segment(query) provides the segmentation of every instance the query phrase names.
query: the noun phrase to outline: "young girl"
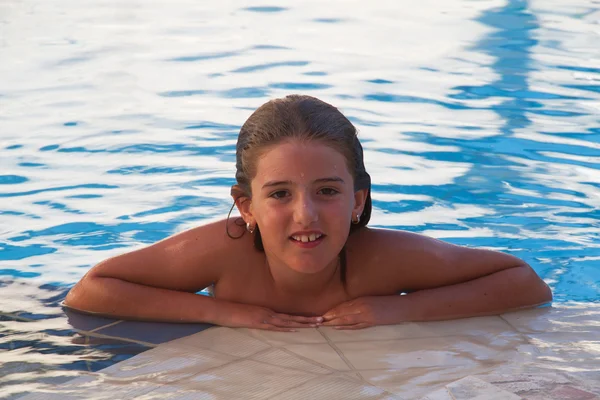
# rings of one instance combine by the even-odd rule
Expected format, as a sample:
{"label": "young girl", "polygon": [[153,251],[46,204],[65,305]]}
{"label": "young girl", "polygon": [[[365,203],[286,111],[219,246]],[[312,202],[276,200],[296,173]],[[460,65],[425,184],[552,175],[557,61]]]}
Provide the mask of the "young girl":
{"label": "young girl", "polygon": [[[93,267],[68,294],[64,304],[72,308],[121,318],[184,322],[206,322],[223,326],[288,331],[304,327],[331,326],[341,329],[358,329],[376,325],[488,315],[548,303],[553,299],[550,289],[525,262],[511,255],[487,250],[466,248],[410,232],[367,228],[371,212],[370,178],[365,169],[362,150],[355,127],[336,108],[313,97],[293,95],[267,102],[255,111],[241,128],[236,149],[236,181],[230,192],[242,218],[222,220],[177,234],[148,247],[108,259]],[[195,294],[210,285],[214,291],[212,297]]]}

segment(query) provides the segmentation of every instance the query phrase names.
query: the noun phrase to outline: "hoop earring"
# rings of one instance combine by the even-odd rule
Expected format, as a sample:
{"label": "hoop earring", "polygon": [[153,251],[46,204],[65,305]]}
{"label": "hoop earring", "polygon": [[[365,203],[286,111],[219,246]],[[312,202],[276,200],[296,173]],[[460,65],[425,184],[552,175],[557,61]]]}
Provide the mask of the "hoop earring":
{"label": "hoop earring", "polygon": [[357,213],[356,215],[356,219],[352,218],[352,223],[356,225],[357,223],[358,225],[360,221],[360,217]]}
{"label": "hoop earring", "polygon": [[246,229],[251,235],[254,232],[255,228],[256,227],[250,226],[252,225],[248,222],[246,225]]}

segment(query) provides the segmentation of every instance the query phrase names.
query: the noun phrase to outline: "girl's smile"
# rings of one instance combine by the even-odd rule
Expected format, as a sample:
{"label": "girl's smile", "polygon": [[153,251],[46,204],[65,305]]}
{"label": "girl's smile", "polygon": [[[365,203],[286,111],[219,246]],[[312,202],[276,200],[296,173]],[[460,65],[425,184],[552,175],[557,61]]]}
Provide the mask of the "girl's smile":
{"label": "girl's smile", "polygon": [[248,213],[246,217],[255,220],[260,230],[270,268],[287,268],[299,273],[315,274],[322,272],[328,276],[327,267],[336,268],[337,264],[336,260],[348,237],[353,213],[361,212],[362,201],[355,198],[353,177],[349,171],[344,156],[338,151],[329,146],[317,141],[300,142],[294,139],[270,146],[258,159],[256,173],[252,182],[252,197],[247,208]]}

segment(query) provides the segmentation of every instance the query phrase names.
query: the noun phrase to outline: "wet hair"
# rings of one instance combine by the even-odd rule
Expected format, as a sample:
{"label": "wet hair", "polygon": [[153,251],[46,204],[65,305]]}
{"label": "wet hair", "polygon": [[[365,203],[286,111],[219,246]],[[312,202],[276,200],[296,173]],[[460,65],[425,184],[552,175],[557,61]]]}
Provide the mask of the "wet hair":
{"label": "wet hair", "polygon": [[[244,197],[251,198],[251,180],[255,177],[258,157],[272,146],[290,140],[297,140],[301,142],[315,141],[331,147],[342,154],[353,177],[355,191],[367,189],[365,205],[358,224],[351,224],[350,234],[367,225],[370,219],[372,206],[371,197],[371,179],[365,168],[363,158],[363,150],[357,136],[357,130],[349,120],[335,107],[314,97],[303,95],[290,95],[283,98],[271,100],[258,108],[247,120],[241,128],[236,147],[236,184],[231,189],[231,194],[235,200]],[[342,283],[346,283],[346,250],[344,245],[340,253],[340,276]],[[254,245],[259,251],[264,251],[259,225],[254,230]],[[234,238],[227,230],[229,237]]]}

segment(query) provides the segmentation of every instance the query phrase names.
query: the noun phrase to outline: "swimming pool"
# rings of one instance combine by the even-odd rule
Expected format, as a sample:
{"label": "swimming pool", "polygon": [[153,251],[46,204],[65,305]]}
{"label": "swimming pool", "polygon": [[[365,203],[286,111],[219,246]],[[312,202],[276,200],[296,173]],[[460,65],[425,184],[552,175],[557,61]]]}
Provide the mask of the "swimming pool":
{"label": "swimming pool", "polygon": [[22,382],[60,382],[83,370],[97,370],[145,349],[141,346],[104,340],[92,343],[65,326],[59,304],[68,289],[96,262],[226,214],[230,206],[229,187],[234,181],[235,139],[240,126],[252,110],[269,98],[295,93],[312,94],[339,107],[360,129],[367,168],[373,179],[373,226],[411,230],[455,243],[505,251],[524,259],[552,286],[556,301],[600,302],[600,46],[600,10],[588,1],[463,1],[404,3],[381,1],[363,3],[303,1],[284,7],[261,3],[223,2],[215,4],[180,0],[164,5],[133,2],[8,1],[0,5],[0,222],[0,356],[5,363],[0,370],[0,395],[16,396]]}

